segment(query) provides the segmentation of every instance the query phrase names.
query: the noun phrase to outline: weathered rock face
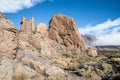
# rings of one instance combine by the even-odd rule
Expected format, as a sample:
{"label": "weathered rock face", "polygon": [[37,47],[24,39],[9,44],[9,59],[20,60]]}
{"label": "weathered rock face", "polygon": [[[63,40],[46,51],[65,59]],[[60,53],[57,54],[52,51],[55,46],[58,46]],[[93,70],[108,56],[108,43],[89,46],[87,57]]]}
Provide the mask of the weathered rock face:
{"label": "weathered rock face", "polygon": [[49,30],[49,38],[61,44],[66,46],[67,47],[69,48],[67,49],[73,50],[77,48],[78,49],[81,51],[84,51],[86,49],[86,45],[83,39],[79,33],[75,23],[73,19],[63,15],[59,14],[55,15],[54,15],[50,21]]}
{"label": "weathered rock face", "polygon": [[36,31],[36,32],[41,34],[42,37],[47,37],[48,35],[47,27],[46,24],[42,23],[41,23],[37,26]]}
{"label": "weathered rock face", "polygon": [[31,18],[29,21],[25,19],[27,18],[23,17],[21,23],[21,28],[19,32],[18,37],[19,38],[25,41],[29,41],[31,34],[32,36],[34,31],[35,32],[34,18]]}
{"label": "weathered rock face", "polygon": [[21,27],[20,31],[27,32],[34,32],[35,31],[34,18],[32,17],[28,22],[25,17],[23,17],[21,23]]}
{"label": "weathered rock face", "polygon": [[[21,27],[20,31],[17,30],[11,22],[7,19],[6,19],[4,15],[0,13],[0,79],[5,80],[52,80],[73,80],[74,78],[75,77],[71,75],[73,74],[68,74],[62,69],[68,65],[72,65],[70,64],[71,62],[75,63],[72,60],[71,54],[69,54],[68,50],[67,52],[68,48],[70,52],[74,53],[74,51],[78,51],[78,53],[85,50],[86,48],[86,46],[82,37],[80,36],[79,35],[77,28],[73,19],[67,17],[62,15],[55,15],[52,19],[50,23],[50,26],[49,31],[44,23],[40,23],[36,28],[34,24],[34,19],[26,20],[25,16],[24,18],[23,16],[21,23]],[[77,80],[81,80],[80,79],[79,75]],[[89,49],[88,52],[90,51]]]}
{"label": "weathered rock face", "polygon": [[7,19],[5,17],[1,12],[0,15],[0,56],[5,56],[5,55],[9,57],[13,55],[10,55],[15,53],[16,43],[16,34],[18,31],[14,26],[12,23],[13,22],[11,22]]}
{"label": "weathered rock face", "polygon": [[[35,49],[32,50],[36,51],[36,50],[40,52],[41,48],[41,35],[37,34],[35,25],[34,24],[34,18],[29,19],[31,20],[26,20],[25,16],[24,18],[23,16],[21,23],[21,28],[18,34],[19,46],[17,47],[22,48],[24,48],[20,46],[22,46],[25,45],[23,46],[31,46],[35,48]],[[24,50],[28,49],[25,47]],[[22,44],[23,43],[25,44]]]}

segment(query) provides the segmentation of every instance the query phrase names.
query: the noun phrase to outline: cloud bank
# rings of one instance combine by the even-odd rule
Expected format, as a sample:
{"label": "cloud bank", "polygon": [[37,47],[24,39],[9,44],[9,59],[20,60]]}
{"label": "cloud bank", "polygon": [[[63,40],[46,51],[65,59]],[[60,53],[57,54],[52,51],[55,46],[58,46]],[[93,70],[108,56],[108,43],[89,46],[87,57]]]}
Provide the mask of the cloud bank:
{"label": "cloud bank", "polygon": [[87,26],[83,28],[79,28],[79,32],[83,34],[88,34],[95,35],[97,39],[97,41],[93,44],[96,45],[120,45],[120,18],[118,18],[114,20],[113,21],[109,19],[106,21],[100,24],[94,25],[96,26],[87,25]]}
{"label": "cloud bank", "polygon": [[[45,2],[43,1],[47,1],[45,0],[0,0],[0,11],[4,13],[14,13],[25,8],[29,8],[34,6],[35,4]],[[54,1],[52,0],[47,0],[49,1]]]}

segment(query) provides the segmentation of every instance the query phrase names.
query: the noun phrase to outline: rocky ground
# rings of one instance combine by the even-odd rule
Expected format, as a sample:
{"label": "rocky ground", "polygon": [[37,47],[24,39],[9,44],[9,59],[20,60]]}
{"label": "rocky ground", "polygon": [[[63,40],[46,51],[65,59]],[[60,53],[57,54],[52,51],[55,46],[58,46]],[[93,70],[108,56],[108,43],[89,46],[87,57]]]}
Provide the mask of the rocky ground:
{"label": "rocky ground", "polygon": [[34,25],[34,18],[29,19],[31,20],[26,20],[25,16],[22,18],[21,23],[21,29],[18,31],[11,21],[9,21],[1,12],[0,14],[0,80],[119,80],[120,78],[120,53],[112,54],[105,55],[101,53],[97,53],[96,49],[92,48],[87,48],[84,40],[80,34],[79,33],[75,23],[73,19],[63,15],[59,14],[53,16],[50,21],[49,28],[47,29],[45,24],[41,23],[37,26]]}
{"label": "rocky ground", "polygon": [[64,69],[67,71],[77,75],[78,76],[84,77],[86,79],[75,79],[78,80],[120,80],[120,53],[112,54],[111,53],[108,55],[109,54],[105,55],[101,53],[101,54],[96,57],[92,57],[88,55],[75,56],[74,54],[75,59],[74,57],[73,60],[72,58],[73,62],[77,62],[77,65],[73,65],[66,68]]}

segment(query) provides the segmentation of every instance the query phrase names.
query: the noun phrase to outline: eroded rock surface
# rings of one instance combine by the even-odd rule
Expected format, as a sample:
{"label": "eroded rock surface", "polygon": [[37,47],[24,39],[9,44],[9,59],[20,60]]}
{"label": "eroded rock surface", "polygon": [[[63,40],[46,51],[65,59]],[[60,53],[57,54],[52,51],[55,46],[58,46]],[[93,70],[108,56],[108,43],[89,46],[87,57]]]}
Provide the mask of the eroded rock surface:
{"label": "eroded rock surface", "polygon": [[83,51],[86,49],[86,45],[81,35],[79,34],[76,24],[73,19],[63,15],[59,14],[55,15],[54,15],[50,21],[49,30],[49,38],[59,43],[60,44],[65,45],[65,46],[69,48],[67,49],[73,50],[77,49],[81,50],[78,52],[80,53],[80,51]]}
{"label": "eroded rock surface", "polygon": [[[12,22],[10,22],[1,12],[0,14],[0,79],[5,80],[59,80],[73,80],[74,78],[74,76],[70,76],[73,74],[72,73],[68,74],[65,72],[64,67],[71,65],[72,61],[72,57],[68,56],[71,55],[73,55],[73,53],[80,53],[84,52],[87,48],[85,43],[83,39],[79,33],[75,23],[73,19],[63,15],[58,14],[56,15],[51,19],[49,29],[47,29],[47,26],[43,23],[41,23],[37,26],[35,26],[34,22],[34,18],[32,18],[29,20],[28,20],[24,17],[22,18],[21,23],[21,28],[19,32],[15,27]],[[79,77],[78,75],[77,78],[78,80],[81,79],[80,75]]]}
{"label": "eroded rock surface", "polygon": [[9,56],[7,57],[14,56],[12,55],[16,52],[15,49],[17,45],[15,44],[17,43],[16,40],[16,34],[18,31],[15,27],[12,22],[11,22],[7,19],[5,17],[1,12],[0,15],[0,57],[3,56]]}

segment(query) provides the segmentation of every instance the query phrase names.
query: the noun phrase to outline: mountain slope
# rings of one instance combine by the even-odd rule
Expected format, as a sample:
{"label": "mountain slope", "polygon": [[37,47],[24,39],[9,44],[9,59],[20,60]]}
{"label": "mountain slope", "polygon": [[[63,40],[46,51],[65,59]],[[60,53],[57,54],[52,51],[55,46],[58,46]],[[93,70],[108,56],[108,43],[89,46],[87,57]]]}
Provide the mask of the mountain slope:
{"label": "mountain slope", "polygon": [[74,62],[70,62],[74,59],[69,55],[79,55],[85,53],[85,52],[90,53],[89,55],[95,56],[97,55],[96,50],[90,49],[87,48],[85,43],[82,37],[80,36],[79,35],[78,30],[73,19],[63,15],[59,14],[56,15],[51,18],[50,23],[49,29],[47,29],[45,24],[44,23],[40,23],[37,27],[34,25],[34,18],[29,19],[31,20],[26,20],[25,16],[22,18],[21,23],[21,28],[19,32],[12,23],[1,13],[0,14],[0,79],[7,80],[73,80],[75,76],[76,76],[76,80],[83,79],[85,78],[77,75],[73,74],[74,76],[71,76],[72,74],[64,70],[65,67],[73,65],[77,65],[79,63]]}

